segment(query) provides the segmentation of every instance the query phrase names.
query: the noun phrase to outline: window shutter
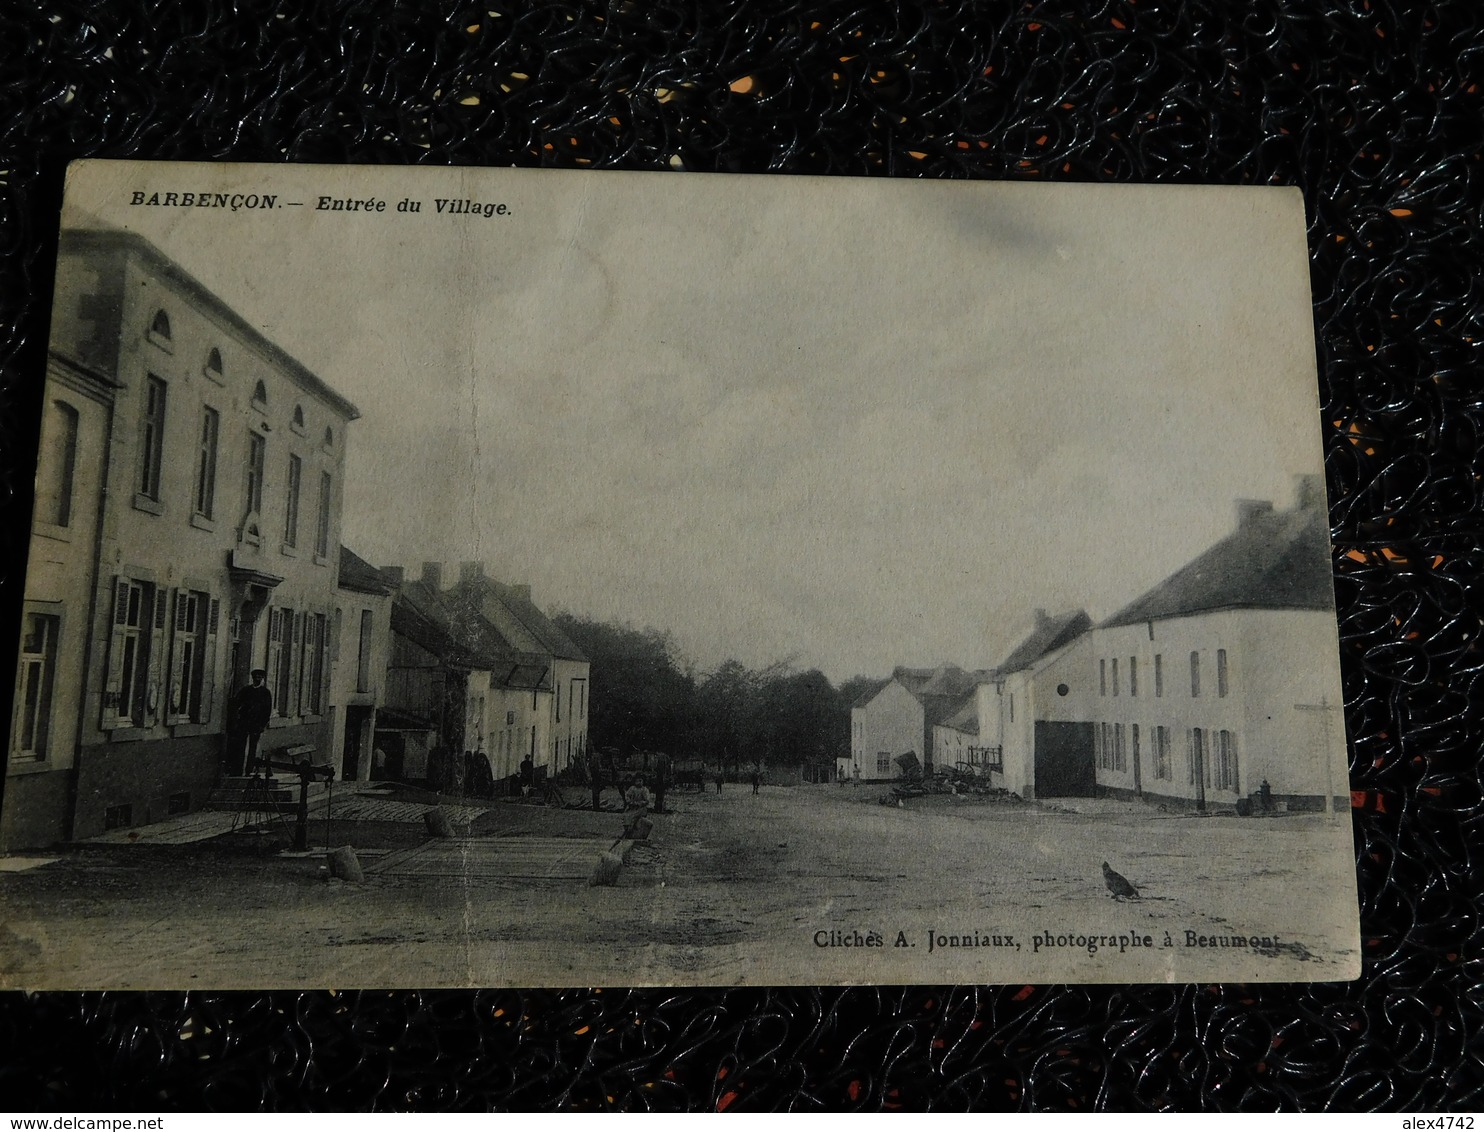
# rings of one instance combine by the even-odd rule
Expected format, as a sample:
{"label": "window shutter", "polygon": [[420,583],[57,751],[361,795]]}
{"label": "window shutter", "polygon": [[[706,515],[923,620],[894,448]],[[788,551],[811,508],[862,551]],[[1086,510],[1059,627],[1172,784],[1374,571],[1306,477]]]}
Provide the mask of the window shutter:
{"label": "window shutter", "polygon": [[201,642],[201,691],[198,703],[197,722],[210,723],[213,714],[218,658],[219,600],[213,597],[209,599]]}
{"label": "window shutter", "polygon": [[163,718],[166,708],[164,697],[165,630],[167,625],[166,590],[155,585],[152,590],[151,628],[149,635],[148,663],[145,690],[144,718],[146,725],[155,725]]}
{"label": "window shutter", "polygon": [[303,714],[304,694],[306,641],[309,625],[309,615],[302,611],[289,614],[294,630],[291,639],[291,649],[293,666],[291,670],[291,684],[292,706],[291,715],[298,716]]}
{"label": "window shutter", "polygon": [[[165,690],[167,699],[161,708],[167,724],[173,725],[187,721],[187,717],[178,712],[177,707],[182,701],[185,682],[190,676],[184,671],[185,663],[182,635],[188,627],[188,594],[176,588],[168,591],[174,609],[173,628],[169,645],[168,679]],[[163,610],[163,596],[167,591],[160,590]]]}
{"label": "window shutter", "polygon": [[318,645],[320,657],[318,669],[319,678],[318,693],[318,709],[321,714],[327,714],[328,710],[331,679],[331,670],[335,657],[334,639],[338,635],[332,633],[333,622],[329,616],[323,616],[318,619],[319,633]]}
{"label": "window shutter", "polygon": [[122,726],[118,713],[121,691],[121,672],[123,655],[124,627],[127,620],[127,608],[130,590],[128,581],[121,577],[115,579],[113,587],[114,599],[110,626],[111,630],[106,665],[106,673],[100,723],[100,730],[113,730]]}

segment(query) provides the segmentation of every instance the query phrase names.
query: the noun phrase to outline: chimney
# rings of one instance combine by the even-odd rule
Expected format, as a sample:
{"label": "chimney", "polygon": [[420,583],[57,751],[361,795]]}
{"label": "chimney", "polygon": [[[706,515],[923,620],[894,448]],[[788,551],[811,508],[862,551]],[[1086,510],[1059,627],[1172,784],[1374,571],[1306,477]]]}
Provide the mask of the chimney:
{"label": "chimney", "polygon": [[459,568],[459,580],[461,585],[467,586],[485,579],[485,572],[483,562],[461,562]]}
{"label": "chimney", "polygon": [[405,568],[399,565],[397,566],[389,566],[380,568],[380,572],[386,579],[388,583],[393,585],[399,589],[402,587],[405,581]]}
{"label": "chimney", "polygon": [[1258,516],[1270,513],[1274,510],[1271,501],[1251,499],[1236,499],[1236,506],[1237,528],[1242,529],[1249,527]]}
{"label": "chimney", "polygon": [[422,565],[422,572],[421,581],[435,591],[441,591],[441,563],[425,561]]}
{"label": "chimney", "polygon": [[1294,510],[1314,510],[1327,511],[1327,499],[1323,476],[1318,474],[1302,474],[1294,476]]}

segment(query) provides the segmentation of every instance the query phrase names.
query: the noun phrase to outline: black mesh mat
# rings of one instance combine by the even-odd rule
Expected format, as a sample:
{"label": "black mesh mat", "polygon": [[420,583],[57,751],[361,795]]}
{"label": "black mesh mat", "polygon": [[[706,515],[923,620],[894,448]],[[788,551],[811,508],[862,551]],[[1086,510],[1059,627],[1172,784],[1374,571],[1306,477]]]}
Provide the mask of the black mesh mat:
{"label": "black mesh mat", "polygon": [[14,1108],[678,1108],[1473,1109],[1484,1103],[1480,781],[1484,382],[1480,150],[1484,124],[1484,10],[1471,2],[1397,4],[1382,0],[1135,0],[1005,4],[944,0],[894,4],[644,0],[454,4],[112,0],[106,3],[9,3],[0,12],[0,425],[6,594],[0,639],[14,641],[62,167],[73,156],[576,166],[921,177],[1297,184],[1307,197],[1353,782],[1366,970],[1354,985],[427,993],[0,995],[0,1092]]}

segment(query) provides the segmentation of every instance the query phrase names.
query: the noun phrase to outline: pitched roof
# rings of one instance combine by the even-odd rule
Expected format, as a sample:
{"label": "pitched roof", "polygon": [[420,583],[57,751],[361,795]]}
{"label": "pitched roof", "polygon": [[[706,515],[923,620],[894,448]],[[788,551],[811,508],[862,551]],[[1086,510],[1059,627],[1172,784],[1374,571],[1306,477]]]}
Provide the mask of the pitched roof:
{"label": "pitched roof", "polygon": [[355,592],[384,595],[394,592],[396,586],[378,569],[346,547],[342,545],[339,553],[338,588]]}
{"label": "pitched roof", "polygon": [[502,621],[498,612],[491,613],[508,635],[517,638],[517,644],[527,649],[535,647],[546,651],[555,658],[587,662],[587,658],[580,648],[539,609],[529,596],[529,587],[505,585],[481,574],[462,578],[448,591],[452,600],[478,610],[484,598],[493,598],[509,617]]}
{"label": "pitched roof", "polygon": [[542,656],[515,649],[496,627],[476,612],[461,608],[446,595],[419,580],[403,584],[392,605],[391,628],[454,666],[490,672],[495,685],[517,688],[550,689],[550,666]]}
{"label": "pitched roof", "polygon": [[901,666],[894,669],[893,677],[909,691],[920,697],[925,695],[938,696],[944,695],[959,697],[980,682],[984,675],[982,671],[968,672],[954,664],[944,664],[932,669],[918,669]]}
{"label": "pitched roof", "polygon": [[587,662],[587,658],[576,644],[552,622],[532,601],[526,589],[496,584],[495,588],[500,599],[539,640],[558,658]]}
{"label": "pitched roof", "polygon": [[972,693],[959,704],[958,709],[944,719],[941,725],[976,737],[979,733],[979,724],[977,712],[977,696]]}
{"label": "pitched roof", "polygon": [[1066,645],[1091,627],[1091,619],[1084,610],[1050,616],[1037,609],[1035,627],[1010,654],[999,667],[1000,674],[1021,671],[1048,654]]}
{"label": "pitched roof", "polygon": [[1332,609],[1334,599],[1327,516],[1321,506],[1309,506],[1281,512],[1250,508],[1235,531],[1103,622],[1104,628],[1225,609],[1246,608],[1275,609]]}
{"label": "pitched roof", "polygon": [[852,708],[865,708],[892,680],[886,679],[874,682],[851,704]]}
{"label": "pitched roof", "polygon": [[424,606],[425,594],[414,594],[415,583],[406,586],[396,595],[391,609],[390,624],[393,632],[408,639],[444,660],[456,664],[466,664],[469,658],[440,621],[440,617]]}

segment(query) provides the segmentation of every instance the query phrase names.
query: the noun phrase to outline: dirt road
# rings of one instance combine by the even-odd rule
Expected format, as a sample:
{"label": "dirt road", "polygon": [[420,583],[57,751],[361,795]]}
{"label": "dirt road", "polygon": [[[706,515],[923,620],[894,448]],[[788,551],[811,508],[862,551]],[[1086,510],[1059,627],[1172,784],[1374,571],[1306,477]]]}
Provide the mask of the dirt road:
{"label": "dirt road", "polygon": [[[370,874],[364,886],[323,880],[320,857],[253,856],[238,845],[88,849],[29,872],[0,876],[0,969],[8,986],[187,987],[705,984],[859,982],[1199,981],[1350,977],[1356,959],[1352,861],[1344,853],[1315,854],[1309,835],[1327,816],[1244,819],[1164,815],[1139,807],[1082,803],[1088,814],[939,797],[883,808],[871,787],[749,787],[728,785],[724,793],[672,794],[649,843],[635,848],[615,887],[587,887],[580,862],[618,836],[620,815],[501,805],[474,822],[472,838],[426,851],[420,824],[337,823],[330,840],[357,843]],[[1140,887],[1142,900],[1110,899],[1099,865],[1105,859]]]}

